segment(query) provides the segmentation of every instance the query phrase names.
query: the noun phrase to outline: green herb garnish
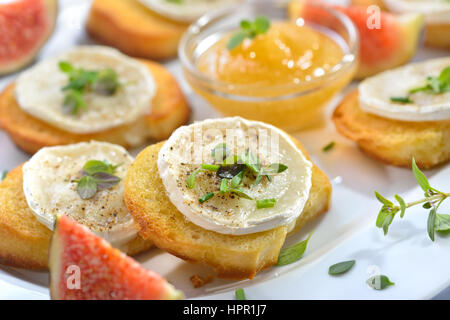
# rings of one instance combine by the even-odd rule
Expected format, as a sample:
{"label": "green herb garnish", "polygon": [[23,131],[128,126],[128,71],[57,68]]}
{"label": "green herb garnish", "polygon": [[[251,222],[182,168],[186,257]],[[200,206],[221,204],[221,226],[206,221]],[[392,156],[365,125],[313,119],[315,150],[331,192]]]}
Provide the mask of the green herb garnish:
{"label": "green herb garnish", "polygon": [[256,201],[256,205],[257,209],[267,208],[271,208],[275,206],[276,202],[276,199],[270,198],[272,199],[268,199],[258,200]]}
{"label": "green herb garnish", "polygon": [[389,99],[393,102],[405,104],[413,103],[413,101],[408,97],[392,97]]}
{"label": "green herb garnish", "polygon": [[242,184],[243,179],[245,172],[245,170],[243,170],[231,179],[230,185],[232,189],[236,188]]}
{"label": "green herb garnish", "polygon": [[446,232],[450,231],[450,215],[446,214],[436,214],[435,221],[435,231],[438,232]]}
{"label": "green herb garnish", "polygon": [[88,109],[83,98],[83,94],[87,91],[92,91],[98,94],[108,96],[113,95],[117,90],[120,85],[118,81],[118,77],[116,72],[109,68],[99,71],[92,71],[81,68],[74,68],[69,62],[61,61],[58,68],[69,76],[69,83],[61,89],[66,92],[66,95],[63,104],[63,112],[69,114],[78,115],[81,109]]}
{"label": "green herb garnish", "polygon": [[[211,155],[216,162],[220,163],[219,165],[215,164],[203,164],[189,175],[186,182],[188,188],[192,189],[195,185],[195,180],[198,173],[202,171],[211,171],[216,172],[217,177],[221,179],[220,184],[219,192],[210,192],[199,199],[199,202],[202,203],[212,198],[217,193],[223,194],[230,193],[245,199],[252,200],[254,199],[241,188],[245,177],[255,179],[253,187],[260,183],[263,177],[267,177],[269,181],[273,181],[271,177],[288,169],[286,165],[278,163],[273,163],[266,167],[262,166],[258,157],[247,150],[243,155],[231,155],[225,143],[220,143],[211,150]],[[274,199],[263,199],[256,202],[257,208],[272,207],[277,203]]]}
{"label": "green herb garnish", "polygon": [[105,161],[104,162],[97,160],[89,160],[84,166],[82,172],[82,177],[77,180],[72,181],[77,183],[77,191],[81,199],[85,200],[90,199],[95,196],[96,192],[108,189],[112,187],[121,181],[121,178],[114,175],[117,168],[120,164],[115,166],[110,164]]}
{"label": "green herb garnish", "polygon": [[392,97],[389,99],[393,102],[408,104],[414,102],[410,98],[410,96],[418,92],[423,92],[431,94],[440,94],[450,92],[450,66],[442,70],[439,76],[435,77],[436,76],[431,76],[427,77],[425,85],[419,87],[413,88],[408,91],[408,96],[404,97]]}
{"label": "green herb garnish", "polygon": [[[450,228],[446,229],[442,219],[450,219],[449,215],[438,214],[438,210],[443,201],[450,197],[450,193],[445,193],[432,187],[423,172],[418,168],[413,157],[412,162],[412,170],[418,184],[424,192],[424,198],[412,202],[406,203],[404,199],[398,195],[395,195],[395,198],[398,203],[398,206],[375,191],[375,195],[378,201],[382,203],[382,207],[377,217],[376,226],[383,229],[385,236],[388,232],[388,229],[397,213],[400,213],[400,217],[403,218],[406,209],[416,205],[422,204],[425,209],[430,209],[427,224],[428,235],[433,242],[434,240],[435,231],[448,231]],[[439,230],[435,228],[439,225]]]}
{"label": "green herb garnish", "polygon": [[204,169],[209,171],[213,171],[217,172],[220,167],[219,165],[203,164],[201,165],[202,169]]}
{"label": "green herb garnish", "polygon": [[322,148],[323,153],[324,152],[327,152],[333,149],[335,145],[335,143],[336,142],[332,141]]}
{"label": "green herb garnish", "polygon": [[228,179],[222,179],[221,182],[220,188],[219,192],[222,194],[226,193],[228,191],[228,187],[229,181]]}
{"label": "green herb garnish", "polygon": [[202,197],[200,199],[199,197],[199,202],[202,203],[210,199],[215,195],[213,194],[215,193],[211,192],[209,193],[208,193]]}
{"label": "green herb garnish", "polygon": [[244,154],[240,156],[241,161],[252,171],[255,173],[256,173],[260,172],[261,168],[261,165],[258,157],[250,152],[248,149]]}
{"label": "green herb garnish", "polygon": [[227,149],[226,145],[225,143],[221,143],[211,150],[211,155],[215,161],[220,162],[221,162],[228,156],[229,152]]}
{"label": "green herb garnish", "polygon": [[122,164],[115,165],[109,164],[106,160],[104,161],[94,160],[90,160],[84,165],[83,170],[90,175],[93,175],[100,172],[104,172],[110,174],[114,174],[117,168],[121,166]]}
{"label": "green herb garnish", "polygon": [[338,263],[335,264],[329,267],[329,269],[328,273],[331,275],[337,275],[345,273],[351,269],[354,265],[355,264],[355,260],[349,260],[351,261],[346,261]]}
{"label": "green herb garnish", "polygon": [[8,171],[4,170],[6,171],[2,171],[1,176],[1,180],[0,181],[4,180],[6,177],[8,173]]}
{"label": "green herb garnish", "polygon": [[307,239],[300,242],[287,248],[281,250],[279,254],[278,261],[276,265],[278,266],[282,266],[290,264],[297,261],[301,259],[307,247],[308,242],[312,236],[313,232],[311,232]]}
{"label": "green herb garnish", "polygon": [[370,277],[366,282],[370,287],[376,290],[382,290],[389,286],[394,285],[394,283],[390,281],[388,277],[384,275],[377,275]]}
{"label": "green herb garnish", "polygon": [[253,39],[258,35],[264,34],[269,30],[270,26],[270,22],[268,18],[263,16],[261,16],[256,18],[253,22],[248,20],[242,20],[240,24],[240,30],[233,34],[227,44],[227,50],[231,50],[239,46],[246,38]]}
{"label": "green herb garnish", "polygon": [[246,300],[246,298],[244,290],[241,288],[239,288],[235,290],[236,301],[237,300]]}
{"label": "green herb garnish", "polygon": [[245,193],[242,189],[236,188],[230,188],[228,191],[236,195],[241,198],[242,198],[249,200],[253,200],[253,198]]}

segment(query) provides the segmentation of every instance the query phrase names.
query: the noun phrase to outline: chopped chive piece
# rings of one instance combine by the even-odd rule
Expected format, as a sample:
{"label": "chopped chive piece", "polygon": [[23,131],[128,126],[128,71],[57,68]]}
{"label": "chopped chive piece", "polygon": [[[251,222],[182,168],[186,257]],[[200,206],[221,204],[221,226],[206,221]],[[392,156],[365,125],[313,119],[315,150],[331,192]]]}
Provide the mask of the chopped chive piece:
{"label": "chopped chive piece", "polygon": [[201,165],[202,169],[203,169],[211,171],[219,171],[217,170],[221,167],[219,165],[203,164]]}
{"label": "chopped chive piece", "polygon": [[2,171],[1,176],[1,177],[0,181],[4,180],[6,177],[8,173],[8,171],[4,170],[6,171]]}
{"label": "chopped chive piece", "polygon": [[208,193],[199,199],[200,204],[201,203],[205,203],[204,202],[210,199],[215,195],[213,194],[215,193],[211,192],[209,193]]}
{"label": "chopped chive piece", "polygon": [[322,151],[326,152],[329,151],[333,149],[335,145],[335,142],[333,141],[331,142],[325,146],[323,147]]}
{"label": "chopped chive piece", "polygon": [[228,179],[222,179],[221,182],[220,189],[220,193],[222,193],[222,194],[227,192],[228,190]]}
{"label": "chopped chive piece", "polygon": [[408,97],[392,97],[389,99],[393,102],[401,103],[406,104],[413,103],[413,101]]}
{"label": "chopped chive piece", "polygon": [[187,180],[187,185],[190,189],[194,188],[195,184],[195,178],[199,171],[200,173],[201,169],[202,168],[197,168],[199,169],[194,170],[189,176]]}
{"label": "chopped chive piece", "polygon": [[276,199],[275,199],[271,198],[273,199],[269,199],[257,200],[256,203],[257,209],[268,208],[274,207],[276,203]]}
{"label": "chopped chive piece", "polygon": [[244,290],[241,288],[237,288],[235,292],[236,300],[246,300],[246,298]]}

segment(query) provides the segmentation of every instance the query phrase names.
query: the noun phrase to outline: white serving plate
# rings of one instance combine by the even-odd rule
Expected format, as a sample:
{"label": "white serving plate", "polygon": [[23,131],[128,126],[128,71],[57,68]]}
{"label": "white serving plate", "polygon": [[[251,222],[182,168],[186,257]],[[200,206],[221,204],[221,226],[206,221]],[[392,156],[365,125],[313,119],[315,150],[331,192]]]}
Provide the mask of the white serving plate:
{"label": "white serving plate", "polygon": [[[386,238],[374,225],[379,206],[373,195],[374,189],[391,198],[397,192],[407,199],[413,199],[422,195],[410,170],[386,166],[367,157],[355,145],[338,134],[330,121],[326,127],[295,134],[308,150],[316,164],[326,172],[333,184],[333,197],[330,211],[295,235],[287,239],[287,246],[305,238],[311,230],[315,231],[304,257],[296,263],[283,267],[274,267],[257,275],[255,279],[237,282],[216,279],[202,288],[194,289],[189,279],[193,274],[208,275],[214,272],[207,267],[187,263],[158,249],[153,249],[136,258],[145,266],[160,273],[186,294],[188,298],[203,299],[234,299],[234,289],[244,287],[248,299],[420,299],[433,297],[450,284],[450,254],[450,240],[439,236],[434,243],[428,239],[426,228],[427,213],[420,208],[409,209],[403,220],[395,219]],[[60,13],[56,31],[41,53],[38,60],[57,53],[74,45],[92,43],[84,33],[84,22],[89,6],[90,0],[60,0]],[[32,272],[25,270],[0,266],[0,299],[49,299],[48,272]],[[165,64],[179,80],[193,109],[193,121],[220,116],[202,100],[195,96],[183,77],[179,63],[175,60]],[[29,156],[17,148],[5,133],[0,131],[0,170],[9,170],[27,160]],[[439,189],[450,190],[450,165],[426,172],[432,185]],[[383,291],[375,291],[368,287],[364,281],[377,272],[388,275],[396,284]],[[331,277],[326,273],[331,264],[350,259],[357,260],[355,267],[343,276]],[[421,49],[414,59],[418,60],[449,55],[449,52]],[[0,78],[0,91],[18,75]],[[336,146],[332,151],[325,153],[320,149],[331,141],[336,141]],[[330,114],[345,91],[331,103],[328,110]],[[450,205],[444,203],[440,212],[449,213]],[[354,84],[346,88],[346,92],[354,88]]]}

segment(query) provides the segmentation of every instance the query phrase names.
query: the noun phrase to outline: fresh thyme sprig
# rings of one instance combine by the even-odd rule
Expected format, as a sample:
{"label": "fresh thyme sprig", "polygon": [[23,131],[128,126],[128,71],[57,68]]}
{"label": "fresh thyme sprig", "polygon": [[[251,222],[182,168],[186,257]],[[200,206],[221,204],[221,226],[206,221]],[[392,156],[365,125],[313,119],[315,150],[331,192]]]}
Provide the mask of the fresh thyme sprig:
{"label": "fresh thyme sprig", "polygon": [[264,34],[269,30],[270,26],[270,21],[267,17],[261,16],[252,21],[246,20],[242,20],[240,24],[240,30],[233,34],[227,44],[227,49],[232,50],[240,45],[246,38],[253,39],[258,35]]}
{"label": "fresh thyme sprig", "polygon": [[425,85],[423,86],[411,89],[408,91],[408,95],[404,97],[392,97],[389,99],[393,102],[404,104],[409,104],[415,102],[411,99],[411,95],[412,95],[418,92],[425,92],[431,94],[440,94],[450,92],[450,66],[443,69],[443,70],[438,77],[432,76],[427,77]]}
{"label": "fresh thyme sprig", "polygon": [[385,236],[388,232],[389,227],[397,214],[400,213],[400,218],[403,218],[407,209],[414,206],[422,204],[423,208],[430,209],[428,218],[427,227],[428,234],[431,240],[434,241],[436,231],[446,231],[450,230],[450,215],[444,214],[438,214],[438,209],[443,202],[450,197],[450,193],[444,193],[431,186],[428,180],[422,171],[418,168],[413,157],[412,162],[412,169],[415,177],[419,185],[424,192],[424,198],[410,202],[406,202],[403,198],[398,195],[394,195],[398,205],[396,205],[392,202],[384,197],[375,190],[375,196],[383,205],[377,217],[376,226],[383,229]]}
{"label": "fresh thyme sprig", "polygon": [[104,69],[100,71],[92,71],[81,68],[74,68],[69,62],[61,61],[58,68],[69,76],[69,83],[62,88],[62,89],[66,94],[63,104],[63,113],[77,115],[81,109],[87,110],[86,104],[83,98],[83,94],[87,91],[92,91],[100,95],[109,96],[114,94],[120,85],[118,81],[118,77],[116,72],[109,68]]}
{"label": "fresh thyme sprig", "polygon": [[[198,173],[211,171],[216,173],[217,177],[221,179],[219,191],[210,192],[198,199],[200,203],[206,202],[217,194],[223,194],[230,193],[242,198],[249,200],[255,200],[250,196],[241,188],[243,180],[247,173],[256,178],[254,180],[253,187],[261,182],[263,177],[267,177],[270,183],[273,176],[288,169],[286,165],[278,163],[274,163],[265,167],[261,165],[259,158],[248,150],[240,156],[235,155],[231,155],[225,143],[220,143],[210,151],[213,160],[221,164],[203,164],[189,175],[186,181],[188,188],[193,189],[195,186],[195,180]],[[262,199],[256,200],[256,205],[257,209],[270,208],[275,206],[277,199]]]}
{"label": "fresh thyme sprig", "polygon": [[77,192],[82,200],[92,199],[98,191],[109,189],[121,181],[121,178],[114,175],[117,168],[123,164],[114,165],[110,164],[106,161],[93,160],[89,160],[83,167],[82,173],[82,177],[79,179],[71,181],[77,183]]}

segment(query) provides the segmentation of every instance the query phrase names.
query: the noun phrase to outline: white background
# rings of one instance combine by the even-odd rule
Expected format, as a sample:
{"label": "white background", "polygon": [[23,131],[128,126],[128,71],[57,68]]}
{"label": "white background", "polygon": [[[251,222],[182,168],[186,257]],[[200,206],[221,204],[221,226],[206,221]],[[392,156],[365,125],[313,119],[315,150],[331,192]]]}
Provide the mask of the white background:
{"label": "white background", "polygon": [[[244,287],[248,299],[420,299],[433,297],[450,284],[450,239],[437,236],[435,243],[429,240],[426,230],[427,212],[420,208],[409,209],[403,220],[395,219],[386,238],[374,225],[379,206],[372,193],[376,190],[391,198],[397,192],[408,201],[420,197],[422,193],[418,187],[410,170],[386,166],[367,157],[351,142],[340,136],[330,122],[326,127],[301,133],[296,135],[310,152],[315,162],[326,172],[333,184],[332,207],[328,213],[287,240],[287,245],[300,241],[314,228],[314,234],[303,259],[294,264],[279,268],[275,267],[258,275],[254,280],[239,282],[217,280],[201,289],[193,289],[188,277],[194,274],[208,275],[212,272],[209,268],[190,264],[156,249],[141,255],[137,258],[145,267],[158,271],[176,286],[180,288],[191,298],[213,298],[234,299],[234,288]],[[60,0],[61,7],[56,31],[39,56],[37,60],[53,55],[74,45],[92,43],[84,32],[84,23],[90,0]],[[33,272],[0,266],[0,299],[48,299],[48,274],[44,272]],[[166,63],[170,71],[178,78],[193,109],[193,121],[218,116],[205,102],[194,95],[185,81],[177,60]],[[14,146],[6,134],[0,131],[0,170],[10,169],[27,160],[28,156]],[[439,189],[450,190],[450,166],[446,166],[426,172],[432,185]],[[374,272],[380,272],[389,276],[396,284],[383,291],[376,291],[369,288],[365,282]],[[356,264],[350,272],[338,277],[331,277],[326,273],[330,264],[355,258]],[[446,56],[449,52],[421,49],[414,59],[418,61],[433,57]],[[335,148],[326,154],[320,150],[331,141],[337,142]],[[1,90],[17,76],[0,77]],[[345,92],[329,105],[330,113]],[[448,202],[442,206],[441,213],[450,213]],[[354,83],[346,91],[354,88]]]}

